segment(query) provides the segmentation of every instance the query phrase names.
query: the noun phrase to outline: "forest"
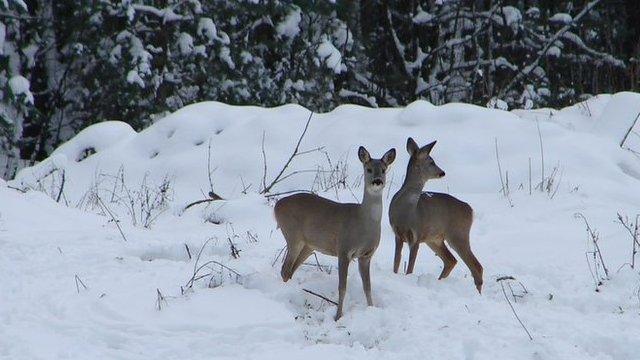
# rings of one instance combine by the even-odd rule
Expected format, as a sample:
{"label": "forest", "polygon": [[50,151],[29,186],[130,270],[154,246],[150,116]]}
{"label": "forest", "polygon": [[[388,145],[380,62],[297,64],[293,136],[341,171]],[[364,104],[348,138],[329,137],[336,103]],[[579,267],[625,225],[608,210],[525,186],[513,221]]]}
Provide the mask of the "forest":
{"label": "forest", "polygon": [[293,1],[273,0],[100,0],[0,0],[0,177],[11,178],[17,169],[46,158],[56,147],[89,125],[107,120],[121,120],[140,130],[159,118],[186,105],[211,100],[230,104],[276,106],[293,102],[322,113],[349,102],[369,107],[401,107],[421,98],[438,106],[454,101],[504,109],[525,109],[568,106],[602,92],[637,91],[640,86],[640,0],[340,0],[336,1],[316,0]]}

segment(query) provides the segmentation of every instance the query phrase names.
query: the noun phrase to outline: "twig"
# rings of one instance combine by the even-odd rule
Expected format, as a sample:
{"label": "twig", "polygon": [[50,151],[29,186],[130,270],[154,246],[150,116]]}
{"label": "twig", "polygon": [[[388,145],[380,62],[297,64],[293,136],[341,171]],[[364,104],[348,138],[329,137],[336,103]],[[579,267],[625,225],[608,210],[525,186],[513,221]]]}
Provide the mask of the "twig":
{"label": "twig", "polygon": [[163,304],[163,301],[166,306],[168,304],[164,295],[160,292],[159,288],[156,289],[157,293],[157,297],[156,302],[157,310],[160,311],[162,310],[162,302]]}
{"label": "twig", "polygon": [[122,237],[126,243],[127,239],[122,229],[119,224],[119,222],[115,217],[114,215],[104,203],[100,197],[96,193],[96,198],[101,207],[107,212],[118,229]]}
{"label": "twig", "polygon": [[505,299],[510,307],[512,312],[519,323],[526,333],[530,340],[534,340],[532,336],[522,321],[519,317],[516,311],[508,297],[506,292],[502,281],[505,280],[514,280],[516,279],[511,276],[507,276],[499,278],[496,281],[500,283],[501,289]]}
{"label": "twig", "polygon": [[63,168],[61,178],[61,183],[58,195],[57,194],[56,202],[58,202],[59,203],[63,193],[65,182],[65,171]]}
{"label": "twig", "polygon": [[12,189],[18,191],[22,193],[26,193],[28,191],[27,189],[23,189],[15,187],[9,185],[5,186],[10,189]]}
{"label": "twig", "polygon": [[314,251],[313,253],[314,257],[316,262],[316,264],[318,268],[321,272],[324,272],[324,269],[323,271],[322,266],[319,262],[319,260],[316,253]]}
{"label": "twig", "polygon": [[[295,157],[300,155],[299,148],[302,141],[308,129],[311,120],[314,112],[311,112],[303,130],[300,136],[292,153],[279,172],[269,185],[265,186],[264,185],[266,182],[266,156],[264,150],[264,132],[263,135],[263,144],[262,151],[263,149],[264,167],[265,170],[263,176],[263,188],[259,194],[265,194],[269,192],[273,186],[282,180],[281,178],[288,167],[292,161]],[[308,153],[308,151],[305,151],[304,154]]]}
{"label": "twig", "polygon": [[79,285],[83,285],[82,286],[85,290],[88,289],[88,288],[79,277],[76,273],[74,279],[75,279],[75,283],[77,291],[77,293],[80,293],[80,289]]}
{"label": "twig", "polygon": [[631,125],[627,131],[620,144],[621,149],[622,148],[627,138],[632,131],[635,126],[636,123],[640,117],[640,111],[638,114]]}
{"label": "twig", "polygon": [[267,165],[266,155],[265,148],[265,136],[266,134],[264,130],[262,136],[261,148],[263,160],[263,169],[262,184],[262,188],[265,189],[266,187]]}
{"label": "twig", "polygon": [[542,137],[539,125],[539,121],[536,121],[537,128],[539,139],[541,158],[541,192],[543,189],[543,185],[545,177],[544,176],[544,169],[545,171],[544,162],[544,151]]}
{"label": "twig", "polygon": [[618,221],[628,232],[632,240],[632,251],[630,267],[633,269],[635,268],[635,257],[638,251],[638,247],[640,247],[639,237],[640,219],[640,214],[636,215],[635,222],[630,222],[628,216],[623,217],[620,213],[617,213]]}
{"label": "twig", "polygon": [[338,306],[338,303],[324,296],[307,289],[305,289],[303,288],[302,290],[310,294],[318,297],[324,300],[337,306]]}
{"label": "twig", "polygon": [[272,267],[276,265],[275,264],[280,257],[282,253],[283,253],[286,248],[286,246],[282,248],[277,255],[272,263]]}
{"label": "twig", "polygon": [[598,258],[605,274],[605,280],[609,280],[609,272],[604,262],[603,257],[598,244],[599,239],[599,235],[596,231],[592,229],[585,216],[581,213],[577,213],[573,215],[577,218],[582,219],[585,224],[587,233],[588,233],[592,244],[594,249],[592,252],[586,252],[587,260],[589,267],[589,269],[593,276],[596,283],[596,289],[597,293],[599,290],[598,286],[602,285],[601,279],[595,276],[591,270],[591,266],[588,260],[588,254],[592,254],[596,273],[597,275]]}
{"label": "twig", "polygon": [[189,248],[187,244],[185,243],[184,245],[187,253],[188,255],[189,260],[193,259],[192,258],[192,256]]}
{"label": "twig", "polygon": [[499,177],[501,182],[503,195],[507,198],[508,201],[510,206],[513,207],[513,205],[510,198],[509,193],[507,186],[506,186],[503,178],[501,165],[499,155],[497,138],[494,138],[495,146],[495,151],[498,169],[499,171]]}
{"label": "twig", "polygon": [[183,210],[184,211],[196,205],[209,202],[220,200],[226,200],[213,192],[209,192],[209,194],[210,198],[201,200],[195,201],[187,205]]}
{"label": "twig", "polygon": [[236,246],[233,242],[229,236],[227,239],[230,245],[231,256],[235,259],[238,259],[240,256],[240,250],[238,250]]}

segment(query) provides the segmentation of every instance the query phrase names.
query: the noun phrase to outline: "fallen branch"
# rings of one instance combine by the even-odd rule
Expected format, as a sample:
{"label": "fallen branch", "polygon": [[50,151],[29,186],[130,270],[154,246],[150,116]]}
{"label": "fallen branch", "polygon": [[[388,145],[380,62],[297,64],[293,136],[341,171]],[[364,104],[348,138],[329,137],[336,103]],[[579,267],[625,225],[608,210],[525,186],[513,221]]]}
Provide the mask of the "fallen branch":
{"label": "fallen branch", "polygon": [[324,300],[337,306],[338,306],[338,303],[320,294],[319,294],[307,289],[301,289],[304,291],[310,294],[318,297]]}

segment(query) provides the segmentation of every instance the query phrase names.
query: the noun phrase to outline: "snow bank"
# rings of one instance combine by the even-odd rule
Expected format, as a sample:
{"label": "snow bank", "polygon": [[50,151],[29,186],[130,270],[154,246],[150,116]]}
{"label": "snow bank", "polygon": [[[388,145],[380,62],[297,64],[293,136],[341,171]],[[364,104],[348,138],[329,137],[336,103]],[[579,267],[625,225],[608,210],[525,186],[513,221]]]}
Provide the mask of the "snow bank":
{"label": "snow bank", "polygon": [[[273,187],[273,193],[310,189],[342,202],[360,200],[362,167],[354,151],[364,144],[376,158],[393,146],[399,155],[389,170],[385,206],[401,184],[409,157],[404,149],[407,135],[422,144],[438,139],[432,155],[448,176],[427,184],[428,190],[449,192],[473,205],[475,217],[470,243],[485,269],[483,296],[477,295],[465,265],[461,261],[447,280],[436,281],[442,263],[423,246],[413,276],[395,275],[391,270],[394,247],[392,230],[383,216],[381,244],[372,261],[373,308],[367,308],[356,267],[351,265],[344,318],[335,323],[331,305],[301,290],[306,289],[337,299],[337,260],[321,255],[305,264],[286,285],[278,277],[284,241],[273,219],[271,202],[257,192],[277,174],[295,146],[310,113],[298,104],[269,108],[231,106],[211,101],[187,106],[138,133],[123,123],[109,122],[93,125],[57,149],[48,160],[18,173],[8,186],[43,190],[22,193],[0,184],[0,357],[15,358],[169,358],[187,354],[193,358],[279,358],[411,359],[421,357],[491,359],[630,359],[638,357],[638,271],[622,265],[630,260],[631,242],[623,228],[614,222],[617,212],[631,216],[639,212],[640,160],[620,146],[621,137],[638,113],[638,94],[601,95],[569,108],[504,111],[463,104],[437,106],[418,100],[405,108],[373,109],[345,104],[328,113],[313,115],[300,150],[321,149],[296,157],[284,174],[299,171]],[[589,240],[577,213],[581,212],[600,235],[599,245],[611,275],[595,292]],[[148,229],[141,226],[145,194],[162,198]],[[207,197],[210,169],[214,190],[226,199],[182,211],[186,203]],[[200,265],[209,260],[211,274],[187,289],[201,247]],[[531,342],[511,312],[507,298],[534,338]],[[495,280],[507,275],[517,278],[509,284]],[[500,191],[505,181],[509,188],[508,200]],[[59,192],[62,168],[66,179],[63,191]],[[156,186],[169,178],[171,190]],[[103,204],[90,206],[99,195]],[[343,185],[329,186],[338,177]],[[550,191],[535,189],[540,182]]]}

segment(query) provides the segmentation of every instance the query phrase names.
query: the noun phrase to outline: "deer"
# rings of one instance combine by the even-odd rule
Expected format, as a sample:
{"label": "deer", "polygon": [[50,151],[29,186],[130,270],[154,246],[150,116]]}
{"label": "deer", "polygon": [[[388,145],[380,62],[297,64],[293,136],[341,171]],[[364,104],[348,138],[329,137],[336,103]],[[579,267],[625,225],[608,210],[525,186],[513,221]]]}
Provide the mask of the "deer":
{"label": "deer", "polygon": [[281,270],[282,281],[287,282],[302,263],[315,251],[338,258],[338,273],[339,281],[338,288],[339,298],[334,320],[338,321],[342,316],[347,283],[348,268],[351,261],[357,258],[363,288],[368,306],[373,306],[370,276],[370,261],[380,242],[382,213],[382,195],[386,180],[386,170],[394,161],[397,152],[392,148],[379,159],[372,159],[365,147],[359,146],[358,156],[363,165],[364,177],[364,193],[361,203],[340,203],[309,193],[298,193],[281,199],[275,204],[274,213],[278,225],[286,241],[286,253]]}
{"label": "deer", "polygon": [[401,187],[393,197],[389,207],[389,221],[395,236],[395,252],[393,269],[394,273],[398,273],[404,242],[408,243],[410,250],[409,260],[406,275],[413,272],[420,244],[425,242],[443,262],[443,269],[438,279],[444,279],[449,275],[457,263],[456,259],[448,248],[447,244],[457,253],[471,271],[477,291],[481,294],[483,281],[483,267],[472,252],[469,240],[471,227],[473,220],[473,210],[470,205],[448,194],[422,191],[428,180],[445,177],[445,173],[435,162],[430,154],[437,141],[434,141],[420,148],[410,136],[407,140],[406,149],[410,156],[405,178]]}

